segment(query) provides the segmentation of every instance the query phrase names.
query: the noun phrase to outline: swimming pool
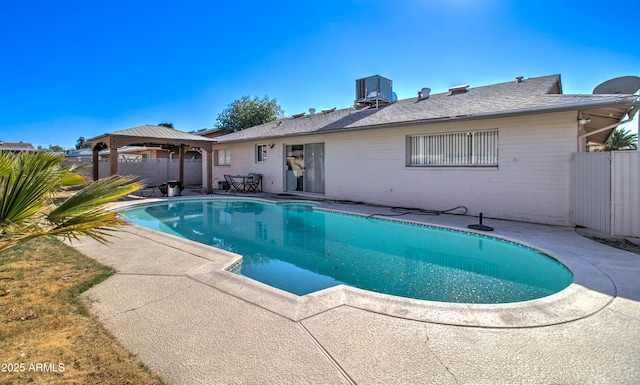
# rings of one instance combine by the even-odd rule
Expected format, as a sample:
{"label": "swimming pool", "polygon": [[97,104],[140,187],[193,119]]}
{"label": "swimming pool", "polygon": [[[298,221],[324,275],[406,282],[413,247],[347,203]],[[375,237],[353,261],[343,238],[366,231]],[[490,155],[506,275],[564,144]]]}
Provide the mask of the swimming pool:
{"label": "swimming pool", "polygon": [[344,284],[367,290],[404,297],[446,302],[475,303],[503,303],[524,301],[549,296],[569,286],[574,278],[568,269],[554,259],[534,249],[505,240],[466,232],[318,210],[310,203],[273,203],[250,200],[213,199],[163,203],[124,210],[124,217],[133,223],[234,252],[243,256],[242,266],[235,272],[247,277],[298,295],[303,295],[340,284]]}

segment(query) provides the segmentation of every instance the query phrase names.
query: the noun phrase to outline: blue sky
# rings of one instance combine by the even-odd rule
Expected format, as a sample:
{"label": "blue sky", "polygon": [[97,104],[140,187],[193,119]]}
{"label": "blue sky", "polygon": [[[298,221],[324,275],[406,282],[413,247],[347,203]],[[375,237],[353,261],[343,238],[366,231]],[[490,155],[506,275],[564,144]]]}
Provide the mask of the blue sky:
{"label": "blue sky", "polygon": [[172,122],[178,130],[188,131],[214,127],[218,114],[234,100],[245,95],[276,98],[288,115],[314,108],[348,107],[354,102],[355,79],[378,74],[393,80],[393,87],[399,98],[414,97],[422,87],[430,87],[433,93],[446,91],[449,86],[469,83],[473,87],[511,80],[517,76],[532,77],[561,73],[564,93],[589,93],[602,81],[624,75],[640,75],[640,50],[634,44],[640,25],[637,0],[587,1],[427,0],[243,1],[147,0],[73,1],[0,0],[0,141],[27,142],[47,148],[50,144],[72,149],[79,137],[91,138],[107,132],[147,124]]}

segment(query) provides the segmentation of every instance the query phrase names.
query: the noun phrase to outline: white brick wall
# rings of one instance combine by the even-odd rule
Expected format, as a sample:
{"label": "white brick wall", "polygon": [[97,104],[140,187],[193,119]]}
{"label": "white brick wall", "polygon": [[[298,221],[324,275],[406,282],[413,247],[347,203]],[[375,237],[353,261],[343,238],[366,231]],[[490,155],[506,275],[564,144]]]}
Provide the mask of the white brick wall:
{"label": "white brick wall", "polygon": [[[224,181],[224,174],[235,175],[245,175],[249,173],[258,173],[263,175],[263,190],[267,192],[282,193],[285,189],[285,162],[283,156],[285,149],[285,145],[315,143],[320,143],[324,142],[325,136],[313,135],[295,139],[284,138],[275,140],[271,139],[247,142],[214,145],[214,149],[223,149],[227,148],[231,149],[231,166],[213,166],[214,187],[217,187],[217,181]],[[255,158],[255,146],[258,144],[274,144],[273,148],[268,148],[267,159],[267,163],[256,163]]]}
{"label": "white brick wall", "polygon": [[[254,160],[254,142],[218,145],[217,148],[231,148],[231,167],[214,167],[214,177],[223,180],[223,174],[243,174],[254,172],[264,174],[264,190],[277,193],[284,191],[284,162],[282,158],[285,144],[325,143],[325,197],[329,199],[352,200],[386,205],[441,210],[464,204],[472,215],[483,212],[486,217],[491,217],[561,225],[571,225],[571,154],[576,151],[577,141],[576,113],[569,112],[520,117],[444,123],[356,131],[261,141],[275,144],[269,151],[268,164],[256,164]],[[499,168],[446,168],[406,167],[406,135],[483,130],[499,129]]]}

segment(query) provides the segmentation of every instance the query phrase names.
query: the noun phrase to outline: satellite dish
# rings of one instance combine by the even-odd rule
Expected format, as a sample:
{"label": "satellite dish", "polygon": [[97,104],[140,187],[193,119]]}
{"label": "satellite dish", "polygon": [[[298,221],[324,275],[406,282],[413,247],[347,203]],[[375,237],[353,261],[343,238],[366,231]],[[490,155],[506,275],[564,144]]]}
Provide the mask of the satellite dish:
{"label": "satellite dish", "polygon": [[593,89],[593,94],[635,94],[640,88],[640,77],[634,76],[623,76],[608,80],[600,84]]}

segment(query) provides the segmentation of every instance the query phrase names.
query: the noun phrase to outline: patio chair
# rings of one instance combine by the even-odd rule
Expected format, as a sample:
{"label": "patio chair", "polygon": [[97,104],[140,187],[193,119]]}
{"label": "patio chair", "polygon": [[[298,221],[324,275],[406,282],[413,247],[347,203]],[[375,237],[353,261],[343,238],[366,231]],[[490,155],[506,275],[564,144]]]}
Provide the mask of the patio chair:
{"label": "patio chair", "polygon": [[224,175],[225,180],[229,186],[229,190],[234,194],[238,191],[240,191],[244,190],[244,184],[242,183],[238,183],[230,176],[232,175]]}
{"label": "patio chair", "polygon": [[245,188],[247,192],[261,192],[261,181],[262,175],[260,174],[249,174],[252,178],[248,179],[245,185]]}
{"label": "patio chair", "polygon": [[139,189],[140,197],[144,197],[144,192],[148,190],[151,190],[151,194],[148,196],[153,197],[155,197],[155,191],[160,187],[152,183],[152,178],[148,177],[144,177],[146,178],[141,178],[137,181],[143,186]]}

